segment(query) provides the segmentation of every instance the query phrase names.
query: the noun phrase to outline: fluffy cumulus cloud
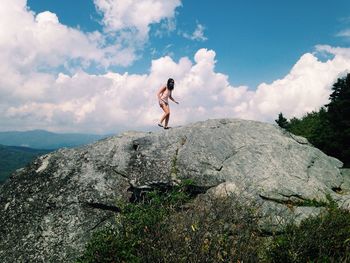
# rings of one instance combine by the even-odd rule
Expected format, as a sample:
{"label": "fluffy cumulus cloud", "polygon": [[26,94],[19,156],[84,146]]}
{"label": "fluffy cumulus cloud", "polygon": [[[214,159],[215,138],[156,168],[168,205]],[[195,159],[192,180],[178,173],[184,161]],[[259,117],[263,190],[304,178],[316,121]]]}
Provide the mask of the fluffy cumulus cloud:
{"label": "fluffy cumulus cloud", "polygon": [[103,13],[103,23],[107,32],[122,32],[121,36],[131,39],[131,38],[135,38],[139,41],[145,41],[148,37],[151,24],[159,23],[163,20],[171,20],[175,15],[175,9],[181,5],[181,0],[132,0],[124,1],[102,0],[94,0],[95,6]]}
{"label": "fluffy cumulus cloud", "polygon": [[63,66],[68,67],[77,62],[83,66],[88,66],[92,63],[97,63],[106,67],[113,64],[124,65],[130,64],[134,59],[132,52],[117,45],[106,45],[104,36],[98,32],[84,33],[76,29],[68,27],[60,23],[57,15],[48,11],[36,14],[27,9],[26,1],[22,0],[2,0],[0,3],[0,34],[1,60],[20,70],[26,71],[40,67],[42,68]]}
{"label": "fluffy cumulus cloud", "polygon": [[[69,70],[77,66],[85,68],[94,65],[104,68],[114,65],[127,66],[135,61],[137,51],[147,38],[150,25],[169,19],[174,17],[176,7],[181,5],[181,0],[171,0],[167,1],[155,0],[120,1],[102,0],[95,0],[95,5],[103,14],[103,24],[106,32],[102,33],[97,31],[85,33],[77,29],[61,24],[56,14],[48,11],[36,14],[28,9],[26,0],[1,0],[0,5],[0,43],[1,51],[0,58],[2,62],[17,70],[26,71],[36,69],[64,67]],[[111,42],[108,32],[117,33],[118,37]]]}
{"label": "fluffy cumulus cloud", "polygon": [[[212,118],[242,118],[266,121],[272,121],[281,110],[287,117],[300,116],[306,112],[317,109],[327,102],[332,83],[350,69],[350,49],[327,46],[317,46],[314,53],[304,54],[285,77],[268,84],[264,82],[253,90],[245,86],[234,86],[228,80],[228,76],[216,71],[216,55],[214,50],[199,49],[192,58],[184,57],[176,61],[167,55],[152,61],[147,74],[132,74],[107,71],[103,74],[88,74],[86,68],[93,64],[106,68],[115,62],[121,65],[126,65],[134,60],[134,49],[117,44],[107,45],[104,34],[116,32],[134,33],[143,40],[147,38],[150,25],[173,18],[175,8],[180,5],[180,1],[141,0],[137,1],[117,1],[95,0],[95,4],[103,13],[103,21],[107,33],[84,33],[76,29],[62,25],[55,13],[47,12],[36,14],[27,9],[26,0],[1,0],[0,7],[0,130],[41,128],[56,131],[69,131],[103,133],[116,132],[127,129],[148,129],[155,126],[162,113],[157,103],[156,92],[166,81],[169,76],[176,80],[174,95],[181,105],[172,105],[171,125],[182,125],[190,122]],[[145,16],[136,16],[141,5]],[[328,60],[319,60],[318,56],[327,57]]]}
{"label": "fluffy cumulus cloud", "polygon": [[344,76],[350,70],[350,49],[343,49],[333,48],[326,46],[320,46],[316,47],[317,52],[325,53],[334,57],[324,62],[319,60],[315,54],[308,53],[303,55],[294,66],[288,75],[281,79],[275,81],[271,84],[264,84],[259,85],[253,97],[249,102],[249,110],[242,116],[255,119],[271,120],[277,113],[281,111],[290,117],[300,117],[307,112],[315,110],[327,103],[331,90],[332,84],[340,77]]}
{"label": "fluffy cumulus cloud", "polygon": [[45,81],[50,88],[40,96],[32,98],[26,102],[5,109],[3,115],[10,120],[23,121],[39,127],[47,125],[55,130],[68,130],[98,132],[110,132],[129,129],[154,127],[161,114],[161,110],[157,104],[156,95],[157,90],[166,82],[167,77],[171,76],[175,78],[176,86],[173,96],[180,101],[179,105],[171,105],[172,111],[171,121],[172,125],[180,125],[190,122],[212,118],[242,118],[266,121],[272,121],[281,110],[288,116],[300,116],[306,112],[317,109],[327,102],[332,83],[350,68],[350,60],[346,55],[350,55],[350,50],[334,50],[330,47],[318,47],[317,52],[333,52],[334,58],[324,62],[318,60],[315,54],[306,54],[302,56],[287,76],[270,84],[260,84],[254,92],[245,86],[232,86],[228,81],[228,77],[215,71],[215,54],[213,50],[201,49],[196,52],[193,60],[185,57],[176,62],[168,56],[153,60],[149,73],[142,75],[112,72],[102,75],[90,75],[82,71],[71,76],[60,74],[55,78],[49,78]]}

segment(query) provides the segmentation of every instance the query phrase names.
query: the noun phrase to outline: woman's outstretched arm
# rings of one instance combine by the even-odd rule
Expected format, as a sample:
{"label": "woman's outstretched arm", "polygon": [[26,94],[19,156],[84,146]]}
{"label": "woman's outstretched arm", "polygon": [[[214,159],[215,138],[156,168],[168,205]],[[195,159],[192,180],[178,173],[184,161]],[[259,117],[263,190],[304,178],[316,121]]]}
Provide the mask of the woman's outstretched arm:
{"label": "woman's outstretched arm", "polygon": [[179,102],[178,102],[173,98],[171,94],[169,95],[169,99],[171,99],[174,103],[179,104]]}

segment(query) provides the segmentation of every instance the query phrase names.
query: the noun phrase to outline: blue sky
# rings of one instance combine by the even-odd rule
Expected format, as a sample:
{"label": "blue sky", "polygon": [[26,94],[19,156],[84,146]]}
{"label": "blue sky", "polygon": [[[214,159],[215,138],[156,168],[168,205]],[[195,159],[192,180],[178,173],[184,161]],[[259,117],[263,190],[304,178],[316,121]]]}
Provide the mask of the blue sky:
{"label": "blue sky", "polygon": [[[165,34],[161,37],[153,35],[158,26],[154,26],[149,42],[140,53],[141,58],[128,67],[118,67],[114,70],[141,73],[147,72],[152,58],[171,53],[172,57],[176,60],[184,56],[190,56],[201,47],[216,50],[217,70],[226,74],[235,85],[247,85],[252,89],[262,82],[270,82],[287,74],[291,68],[303,53],[314,51],[314,46],[321,44],[341,46],[349,46],[349,40],[336,35],[350,26],[350,1],[342,0],[333,1],[304,0],[289,1],[269,0],[265,1],[255,0],[230,0],[214,1],[206,0],[202,1],[184,0],[181,7],[176,8],[176,18],[177,29],[169,34]],[[97,12],[92,0],[29,0],[28,5],[30,9],[37,13],[49,10],[57,14],[61,23],[74,27],[78,27],[85,32],[90,32],[96,30],[103,31],[100,21],[101,14]],[[195,30],[197,23],[204,26],[205,41],[193,41],[180,36],[179,31],[190,34]],[[154,55],[151,54],[154,49],[158,52]]]}
{"label": "blue sky", "polygon": [[85,132],[105,134],[130,130],[155,130],[162,112],[158,104],[156,94],[170,76],[176,79],[174,96],[180,105],[171,104],[171,116],[170,125],[175,126],[212,118],[239,118],[273,123],[281,111],[288,118],[299,117],[328,103],[332,85],[339,78],[350,72],[350,2],[345,0],[331,1],[229,0],[214,1],[166,0],[1,0],[0,6],[0,130],[21,130],[42,129],[58,132]]}

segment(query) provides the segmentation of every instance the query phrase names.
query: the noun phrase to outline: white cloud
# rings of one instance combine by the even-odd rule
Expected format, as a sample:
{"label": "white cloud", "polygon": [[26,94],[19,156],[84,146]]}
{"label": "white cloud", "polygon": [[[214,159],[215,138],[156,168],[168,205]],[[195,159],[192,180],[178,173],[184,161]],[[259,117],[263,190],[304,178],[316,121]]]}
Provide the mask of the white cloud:
{"label": "white cloud", "polygon": [[[169,0],[165,1],[161,0],[134,0],[122,1],[100,0],[94,0],[95,5],[99,11],[103,13],[103,18],[102,22],[107,32],[116,32],[125,31],[129,33],[128,36],[131,39],[136,39],[142,42],[147,40],[151,24],[159,23],[163,20],[171,21],[171,20],[175,15],[175,9],[181,5],[181,0]],[[174,26],[170,22],[169,26]]]}
{"label": "white cloud", "polygon": [[35,19],[38,24],[51,23],[55,24],[59,24],[59,21],[57,15],[48,11],[44,11],[46,12],[39,13],[36,17]]}
{"label": "white cloud", "polygon": [[202,25],[198,23],[197,24],[195,31],[191,34],[186,33],[186,32],[182,34],[182,36],[188,39],[198,41],[206,41],[207,39],[207,38],[204,34],[205,27]]}
{"label": "white cloud", "polygon": [[161,22],[161,23],[159,27],[155,32],[155,36],[160,37],[164,37],[162,36],[167,35],[169,36],[171,32],[175,31],[176,29],[176,22],[175,18],[168,18]]}
{"label": "white cloud", "polygon": [[24,0],[4,0],[0,2],[0,46],[1,48],[0,61],[14,71],[19,71],[22,73],[44,68],[46,72],[50,69],[64,66],[68,69],[75,64],[86,67],[94,63],[104,67],[112,65],[128,65],[135,60],[135,56],[133,51],[114,44],[106,45],[105,38],[100,32],[84,33],[76,29],[61,24],[56,14],[46,11],[36,15],[28,9]]}
{"label": "white cloud", "polygon": [[245,117],[270,121],[281,111],[288,117],[300,117],[307,112],[317,109],[327,103],[331,87],[334,82],[350,68],[350,60],[336,55],[333,59],[325,62],[320,62],[314,55],[307,53],[302,56],[292,69],[290,73],[282,79],[277,80],[268,85],[264,83],[259,85],[253,97],[249,102],[250,110],[245,113]]}
{"label": "white cloud", "polygon": [[337,33],[336,36],[341,37],[349,38],[350,36],[350,29],[345,29],[347,30],[343,30]]}
{"label": "white cloud", "polygon": [[[45,125],[53,130],[101,132],[111,132],[123,129],[147,128],[154,127],[162,113],[157,103],[156,92],[166,81],[168,77],[173,77],[177,83],[173,95],[181,104],[172,106],[171,125],[182,125],[193,121],[204,120],[210,118],[244,118],[265,121],[273,121],[281,110],[287,117],[298,116],[315,109],[327,103],[331,87],[335,80],[350,68],[350,59],[345,53],[350,54],[350,50],[343,50],[338,55],[339,49],[328,47],[327,50],[334,53],[334,58],[325,62],[319,61],[315,55],[308,53],[302,56],[289,73],[284,78],[277,80],[270,84],[261,83],[254,92],[245,86],[236,87],[229,84],[227,76],[215,71],[215,54],[213,50],[201,49],[196,52],[193,63],[188,57],[182,58],[177,62],[167,56],[152,61],[149,74],[121,74],[112,72],[102,75],[90,75],[82,71],[72,76],[61,74],[56,78],[47,78],[44,82],[46,87],[38,96],[33,96],[27,101],[14,102],[2,111],[1,115],[3,123],[10,123],[14,120],[22,121],[24,128],[31,124],[41,128]],[[317,47],[324,52],[326,47]]]}
{"label": "white cloud", "polygon": [[332,55],[333,56],[338,56],[338,58],[342,57],[340,58],[350,59],[350,48],[337,47],[333,47],[328,45],[317,45],[316,48],[316,53]]}
{"label": "white cloud", "polygon": [[163,1],[159,0],[117,1],[95,0],[96,7],[103,12],[103,21],[106,31],[119,35],[111,42],[112,36],[98,31],[86,33],[74,28],[61,24],[57,15],[49,11],[36,14],[28,9],[26,0],[1,0],[0,5],[0,46],[1,50],[0,61],[14,71],[26,72],[42,68],[46,72],[53,68],[64,67],[69,70],[81,67],[86,68],[92,65],[104,68],[114,65],[123,66],[128,66],[137,59],[137,52],[147,39],[150,25],[161,22],[170,21],[174,16],[176,7],[182,5],[180,0]]}

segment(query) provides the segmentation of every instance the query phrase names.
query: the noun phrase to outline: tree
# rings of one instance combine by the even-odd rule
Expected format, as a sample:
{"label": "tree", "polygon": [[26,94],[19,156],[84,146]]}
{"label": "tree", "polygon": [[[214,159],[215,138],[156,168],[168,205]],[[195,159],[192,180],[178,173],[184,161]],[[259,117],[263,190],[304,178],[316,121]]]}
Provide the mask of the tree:
{"label": "tree", "polygon": [[345,167],[350,167],[350,74],[347,74],[347,76],[343,78],[339,78],[332,88],[333,91],[329,98],[330,99],[330,103],[321,108],[318,112],[314,111],[306,114],[300,119],[294,117],[289,120],[289,122],[284,118],[282,113],[280,113],[277,120],[275,120],[278,124],[280,126],[287,129],[291,133],[302,136],[308,139],[309,142],[327,154],[337,158],[343,162]]}
{"label": "tree", "polygon": [[326,152],[325,148],[328,141],[329,128],[327,127],[329,126],[327,118],[327,111],[323,106],[318,112],[314,111],[310,113],[305,114],[301,119],[295,118],[290,119],[288,129],[288,131],[294,134],[302,136],[308,139],[308,141],[317,147]]}
{"label": "tree", "polygon": [[282,128],[286,129],[288,128],[288,124],[289,124],[287,119],[283,116],[282,111],[280,114],[279,112],[278,119],[274,121]]}
{"label": "tree", "polygon": [[333,91],[329,98],[330,99],[330,103],[326,105],[328,109],[328,119],[332,132],[331,137],[330,154],[340,159],[344,162],[346,166],[350,166],[350,74],[347,74],[347,76],[343,78],[338,79],[332,88]]}

